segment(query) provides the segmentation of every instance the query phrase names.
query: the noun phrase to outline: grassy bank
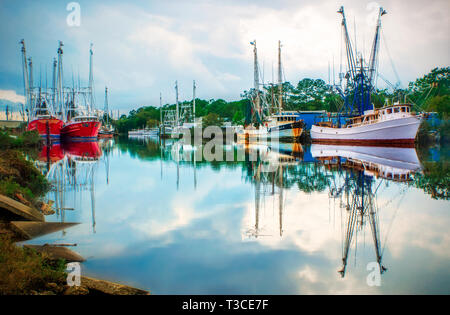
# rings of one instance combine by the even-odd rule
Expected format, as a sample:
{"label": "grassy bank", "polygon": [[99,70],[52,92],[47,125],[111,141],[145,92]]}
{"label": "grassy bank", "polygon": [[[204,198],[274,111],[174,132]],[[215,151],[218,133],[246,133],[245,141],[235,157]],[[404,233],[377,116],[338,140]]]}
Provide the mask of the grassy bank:
{"label": "grassy bank", "polygon": [[0,194],[4,195],[26,204],[35,205],[39,200],[49,189],[49,184],[46,179],[30,161],[26,160],[22,152],[15,150],[2,150],[0,153]]}
{"label": "grassy bank", "polygon": [[64,293],[67,289],[65,285],[66,278],[65,269],[65,262],[61,260],[54,261],[42,254],[37,253],[33,250],[16,246],[10,239],[4,236],[0,236],[0,295],[19,295],[40,294],[47,295],[60,294]]}
{"label": "grassy bank", "polygon": [[4,150],[13,149],[22,149],[39,148],[42,144],[40,135],[35,131],[26,131],[19,133],[14,133],[7,131],[0,131],[0,149]]}

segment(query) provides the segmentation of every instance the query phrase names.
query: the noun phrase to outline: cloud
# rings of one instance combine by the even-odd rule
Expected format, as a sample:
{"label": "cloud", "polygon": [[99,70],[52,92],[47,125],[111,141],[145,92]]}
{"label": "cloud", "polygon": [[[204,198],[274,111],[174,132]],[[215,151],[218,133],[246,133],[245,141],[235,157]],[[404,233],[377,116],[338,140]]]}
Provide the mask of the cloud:
{"label": "cloud", "polygon": [[14,103],[25,103],[25,97],[21,95],[19,95],[13,90],[0,90],[0,100],[3,100],[8,101]]}
{"label": "cloud", "polygon": [[[65,42],[64,58],[65,76],[69,83],[73,67],[76,76],[79,68],[82,81],[88,82],[89,43],[94,42],[94,77],[98,100],[103,100],[104,85],[110,89],[110,107],[128,110],[140,106],[158,104],[161,91],[165,102],[174,102],[174,81],[178,80],[181,99],[190,99],[192,80],[196,79],[198,96],[207,99],[214,98],[237,99],[242,91],[252,86],[253,66],[251,40],[257,40],[261,71],[266,82],[271,80],[272,65],[276,74],[278,39],[283,43],[282,57],[286,80],[294,83],[305,77],[326,79],[328,75],[328,64],[334,62],[337,74],[341,59],[341,17],[335,12],[342,3],[345,7],[352,42],[356,38],[358,50],[368,56],[375,29],[371,18],[376,9],[371,0],[363,2],[354,0],[301,2],[288,0],[284,1],[183,1],[150,2],[136,1],[125,4],[117,1],[110,1],[106,4],[98,2],[81,2],[81,27],[70,27],[66,25],[67,10],[51,1],[29,2],[26,6],[0,4],[0,28],[9,30],[0,34],[4,49],[0,52],[0,89],[21,90],[21,65],[18,41],[24,37],[35,65],[50,66],[52,57],[56,54],[57,39]],[[422,76],[436,66],[446,66],[450,63],[448,31],[450,2],[438,0],[424,6],[422,1],[383,1],[378,1],[389,13],[383,17],[383,34],[380,49],[380,72],[394,84],[398,79],[391,66],[391,59],[403,84]]]}

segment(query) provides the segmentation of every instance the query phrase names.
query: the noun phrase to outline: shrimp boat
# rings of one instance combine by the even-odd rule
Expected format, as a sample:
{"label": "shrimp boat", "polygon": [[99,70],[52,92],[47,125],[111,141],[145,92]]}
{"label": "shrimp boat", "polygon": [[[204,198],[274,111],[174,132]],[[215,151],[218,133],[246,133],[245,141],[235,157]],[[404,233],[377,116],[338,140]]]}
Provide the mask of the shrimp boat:
{"label": "shrimp boat", "polygon": [[298,138],[302,135],[303,129],[303,124],[299,117],[295,112],[286,111],[282,111],[278,113],[267,117],[266,121],[258,128],[251,126],[244,129],[238,129],[238,136],[251,139],[261,139],[265,138],[269,139],[278,138]]}
{"label": "shrimp boat", "polygon": [[395,104],[393,105],[384,107],[376,110],[366,111],[364,115],[349,118],[347,123],[343,127],[334,126],[329,122],[324,122],[311,126],[311,137],[314,143],[334,143],[364,145],[397,145],[414,146],[415,138],[421,122],[421,116],[411,113],[411,104]]}
{"label": "shrimp boat", "polygon": [[101,138],[112,138],[114,135],[114,129],[112,127],[108,126],[103,126],[99,129],[98,133],[98,137]]}
{"label": "shrimp boat", "polygon": [[254,46],[254,87],[251,93],[251,111],[254,116],[257,127],[251,124],[244,128],[238,130],[237,135],[246,139],[283,139],[281,138],[297,139],[302,135],[304,123],[297,112],[293,111],[283,111],[282,73],[281,60],[281,42],[278,43],[278,70],[277,95],[275,95],[275,85],[272,86],[272,94],[269,98],[265,93],[261,93],[259,88],[261,84],[259,76],[259,69],[257,57],[256,41],[249,43]]}
{"label": "shrimp boat", "polygon": [[61,130],[61,137],[68,137],[74,140],[96,140],[98,136],[98,132],[101,125],[101,123],[97,117],[95,116],[82,115],[74,117],[66,122]]}
{"label": "shrimp boat", "polygon": [[33,119],[29,122],[27,126],[27,130],[30,131],[36,130],[43,139],[56,140],[60,140],[60,134],[63,124],[62,120],[59,119],[52,115],[46,101],[39,98],[34,112]]}
{"label": "shrimp boat", "polygon": [[348,73],[340,73],[340,78],[347,78],[347,85],[343,87],[342,82],[334,87],[343,98],[344,102],[342,109],[346,109],[347,121],[343,126],[339,122],[333,125],[332,121],[324,121],[311,126],[311,137],[313,143],[324,143],[379,146],[389,145],[410,147],[414,145],[417,132],[421,122],[421,116],[413,113],[411,104],[399,102],[376,109],[371,100],[371,94],[376,92],[375,85],[378,60],[378,51],[380,39],[381,17],[387,12],[380,7],[369,63],[364,61],[360,53],[358,58],[353,58],[358,55],[357,50],[353,51],[348,31],[343,7],[337,12],[342,14],[342,25],[347,53]]}
{"label": "shrimp boat", "polygon": [[72,91],[72,98],[68,101],[67,112],[67,120],[61,130],[61,136],[65,138],[69,138],[71,140],[80,140],[84,141],[89,140],[97,140],[99,130],[101,126],[101,123],[97,116],[87,114],[80,110],[76,103],[75,91]]}
{"label": "shrimp boat", "polygon": [[[61,131],[61,136],[69,139],[70,140],[79,140],[83,141],[90,140],[97,140],[99,130],[102,124],[100,120],[94,113],[93,77],[92,66],[92,60],[93,52],[91,43],[90,55],[89,86],[86,91],[82,90],[80,87],[76,91],[74,87],[69,91],[65,92],[67,114],[66,121]],[[84,99],[85,103],[83,107],[80,103],[80,99]]]}
{"label": "shrimp boat", "polygon": [[[58,119],[52,112],[55,104],[54,91],[55,89],[47,89],[47,83],[44,89],[40,84],[39,88],[33,86],[33,70],[31,57],[27,59],[25,40],[20,40],[22,56],[22,64],[24,88],[26,97],[26,109],[27,107],[29,121],[27,125],[27,130],[30,131],[36,130],[40,136],[48,141],[51,140],[59,140],[60,136],[60,131],[63,124],[62,120]],[[53,94],[49,91],[53,90]]]}

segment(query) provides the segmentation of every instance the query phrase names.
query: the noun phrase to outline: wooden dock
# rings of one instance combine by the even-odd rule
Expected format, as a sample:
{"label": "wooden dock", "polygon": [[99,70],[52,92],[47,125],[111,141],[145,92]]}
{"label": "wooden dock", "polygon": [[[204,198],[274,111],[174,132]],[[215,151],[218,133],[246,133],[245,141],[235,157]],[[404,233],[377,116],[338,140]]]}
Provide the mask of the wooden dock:
{"label": "wooden dock", "polygon": [[10,221],[10,228],[20,236],[22,240],[29,240],[48,234],[63,230],[71,227],[80,223],[58,222],[46,222],[24,221]]}
{"label": "wooden dock", "polygon": [[44,216],[42,213],[35,209],[17,201],[6,196],[0,194],[0,216],[13,217],[24,220],[44,222],[45,220]]}
{"label": "wooden dock", "polygon": [[63,259],[69,262],[82,262],[86,260],[77,253],[65,247],[61,246],[56,246],[47,244],[43,245],[29,245],[27,244],[23,247],[28,248],[35,250],[40,253],[47,255],[51,259],[55,260],[59,259]]}

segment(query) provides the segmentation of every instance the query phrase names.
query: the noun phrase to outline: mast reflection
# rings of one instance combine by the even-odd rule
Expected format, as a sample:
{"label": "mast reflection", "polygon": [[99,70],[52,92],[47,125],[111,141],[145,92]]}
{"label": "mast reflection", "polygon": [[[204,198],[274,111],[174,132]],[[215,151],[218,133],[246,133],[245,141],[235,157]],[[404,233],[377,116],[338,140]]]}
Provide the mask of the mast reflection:
{"label": "mast reflection", "polygon": [[[421,166],[414,148],[338,146],[328,145],[312,145],[311,147],[311,153],[314,158],[337,176],[334,187],[330,187],[329,192],[330,199],[339,200],[339,204],[345,218],[345,224],[342,243],[342,267],[337,271],[345,278],[351,247],[355,245],[355,258],[357,247],[357,233],[364,231],[365,226],[369,223],[377,264],[382,275],[387,269],[382,262],[384,249],[381,248],[380,235],[379,209],[376,202],[377,192],[383,181],[394,181],[400,183],[412,181],[414,174],[420,171]],[[376,179],[382,180],[377,185]]]}

